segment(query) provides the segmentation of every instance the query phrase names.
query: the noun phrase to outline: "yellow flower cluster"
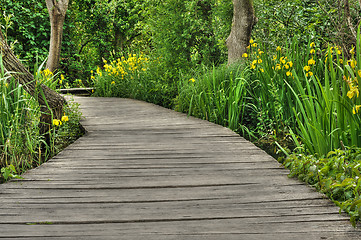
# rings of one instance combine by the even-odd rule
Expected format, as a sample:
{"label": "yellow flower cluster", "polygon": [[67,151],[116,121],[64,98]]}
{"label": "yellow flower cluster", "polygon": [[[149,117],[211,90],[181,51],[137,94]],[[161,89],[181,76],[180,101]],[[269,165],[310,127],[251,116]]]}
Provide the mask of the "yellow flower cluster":
{"label": "yellow flower cluster", "polygon": [[[293,62],[290,60],[285,56],[280,56],[281,54],[281,50],[282,50],[280,46],[279,45],[276,49],[278,56],[277,56],[273,56],[272,62],[274,60],[275,64],[272,68],[273,70],[278,71],[282,70],[282,69],[286,70],[283,72],[287,77],[291,77],[293,76],[292,72]],[[250,68],[252,69],[256,69],[258,64],[259,65],[263,63],[263,61],[261,57],[263,53],[265,52],[260,49],[259,49],[252,52],[251,55],[253,55],[255,59],[250,63]],[[251,39],[249,48],[257,46],[255,42]],[[258,69],[259,72],[264,73],[265,69],[260,66]],[[244,53],[242,57],[246,58],[247,57],[249,56],[248,53]],[[278,60],[279,55],[280,58]]]}
{"label": "yellow flower cluster", "polygon": [[348,63],[352,68],[353,69],[355,69],[357,65],[357,61],[354,59],[349,60],[347,61]]}
{"label": "yellow flower cluster", "polygon": [[341,56],[342,54],[342,48],[339,46],[334,46],[336,47],[331,47],[326,53],[325,63],[327,63],[328,59],[332,60],[330,62],[330,64],[333,60],[334,55],[333,57],[334,54],[339,60],[339,63],[342,64],[344,63],[343,59],[338,56]]}
{"label": "yellow flower cluster", "polygon": [[[47,81],[49,80],[53,77],[53,73],[48,69],[46,69],[44,70],[39,72],[40,74],[40,83],[44,83],[42,82]],[[36,72],[36,77],[38,74],[38,72]]]}
{"label": "yellow flower cluster", "polygon": [[[252,69],[256,69],[256,65],[258,64],[262,64],[263,62],[262,58],[261,60],[261,55],[265,53],[260,49],[256,49],[253,53],[257,59],[253,60],[250,65],[251,70]],[[257,42],[256,44],[252,38],[250,41],[250,45],[246,48],[250,49],[251,47],[256,48],[258,46]],[[245,58],[249,57],[248,56],[248,53],[245,53],[241,56]],[[263,73],[264,71],[264,69],[263,68],[259,68],[259,71]]]}
{"label": "yellow flower cluster", "polygon": [[[356,76],[356,78],[352,80],[350,77],[348,78],[347,79],[345,75],[344,78],[345,82],[346,81],[348,85],[350,90],[347,92],[347,96],[349,99],[353,99],[354,97],[358,98],[359,96],[358,80]],[[353,114],[355,114],[359,112],[359,107],[360,109],[361,105],[355,105],[352,110]],[[359,77],[361,74],[360,72]]]}
{"label": "yellow flower cluster", "polygon": [[255,47],[254,48],[258,46],[258,44],[253,41],[255,40],[251,39],[250,38],[250,42],[249,42],[251,47]]}
{"label": "yellow flower cluster", "polygon": [[62,84],[65,78],[63,74],[61,74],[60,77],[59,84]]}
{"label": "yellow flower cluster", "polygon": [[256,68],[256,64],[260,64],[264,61],[263,60],[259,58],[257,59],[252,61],[251,65],[251,69],[255,69]]}
{"label": "yellow flower cluster", "polygon": [[53,75],[53,73],[48,69],[43,70],[45,71],[40,71],[40,74],[42,74],[47,78],[54,76]]}
{"label": "yellow flower cluster", "polygon": [[[355,47],[353,47],[349,52],[351,55],[351,59],[347,60],[347,65],[351,67],[349,69],[351,77],[350,75],[349,77],[343,76],[343,78],[346,82],[348,84],[349,90],[347,93],[347,97],[351,100],[355,98],[356,98],[356,100],[352,100],[354,105],[352,111],[353,114],[358,114],[361,107],[361,105],[358,105],[354,103],[359,102],[357,99],[358,98],[360,94],[359,85],[359,80],[361,77],[361,70],[356,70],[360,67],[357,67],[357,61],[355,58]],[[343,59],[340,58],[340,63],[343,64]]]}
{"label": "yellow flower cluster", "polygon": [[[313,55],[312,58],[307,61],[307,64],[309,65],[304,66],[303,70],[306,72],[306,77],[310,77],[314,75],[312,71],[311,72],[312,66],[316,64],[316,60],[315,62],[314,57]],[[316,45],[313,41],[310,45],[311,48],[310,53],[311,54],[315,54],[316,50],[314,49]]]}
{"label": "yellow flower cluster", "polygon": [[[250,49],[251,47],[255,48],[259,45],[252,39],[251,38],[249,43],[251,44],[248,46],[247,45],[247,49]],[[248,53],[243,53],[242,56],[243,58],[247,58],[249,56]],[[259,49],[258,50],[258,54],[260,55],[264,53],[264,52]]]}
{"label": "yellow flower cluster", "polygon": [[[96,74],[100,77],[102,77],[104,72],[107,76],[119,77],[123,80],[127,75],[131,75],[139,73],[141,71],[146,71],[146,65],[148,62],[148,58],[144,57],[141,53],[138,57],[136,54],[129,54],[127,58],[123,57],[117,59],[109,63],[105,60],[103,60],[104,66],[103,64],[104,71],[98,66],[96,70]],[[95,72],[91,71],[91,79],[95,79],[94,73]],[[111,85],[115,85],[116,81],[111,81],[110,83]],[[133,76],[130,77],[133,79]]]}
{"label": "yellow flower cluster", "polygon": [[[288,57],[284,56],[281,56],[279,60],[278,60],[277,56],[274,56],[272,60],[276,62],[274,67],[271,68],[276,71],[281,71],[279,70],[285,69],[286,71],[286,76],[288,77],[293,76],[291,69],[293,66],[294,65],[292,61],[289,61]],[[280,51],[282,49],[279,47],[277,47],[276,51]],[[280,50],[277,50],[278,49]]]}
{"label": "yellow flower cluster", "polygon": [[68,116],[64,115],[65,116],[62,116],[61,120],[57,119],[53,119],[52,123],[53,123],[54,126],[58,126],[62,125],[63,121],[64,122],[70,121],[69,120]]}
{"label": "yellow flower cluster", "polygon": [[53,119],[53,125],[56,126],[62,125],[62,124],[61,120],[55,119]]}
{"label": "yellow flower cluster", "polygon": [[351,100],[354,96],[359,97],[359,92],[358,85],[353,85],[355,84],[351,83],[349,85],[350,90],[347,93],[347,95]]}
{"label": "yellow flower cluster", "polygon": [[358,83],[358,82],[357,78],[353,79],[349,78],[351,77],[346,78],[346,76],[343,76],[343,78],[346,82],[348,85],[350,89],[347,93],[347,95],[351,100],[354,96],[358,97],[359,96]]}

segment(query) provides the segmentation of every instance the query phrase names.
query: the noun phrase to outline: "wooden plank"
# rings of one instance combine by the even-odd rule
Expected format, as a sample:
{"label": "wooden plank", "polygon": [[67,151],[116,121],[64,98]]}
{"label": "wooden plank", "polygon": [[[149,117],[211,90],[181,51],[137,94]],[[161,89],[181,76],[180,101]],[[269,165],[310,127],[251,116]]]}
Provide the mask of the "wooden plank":
{"label": "wooden plank", "polygon": [[[26,188],[21,190],[9,188],[1,191],[2,199],[0,203],[5,203],[10,201],[23,202],[45,202],[49,199],[53,202],[111,202],[156,202],[179,201],[205,200],[220,199],[237,199],[240,204],[253,203],[294,202],[294,206],[298,206],[300,201],[308,202],[309,200],[322,199],[322,195],[315,192],[308,187],[306,192],[301,185],[277,186],[261,189],[255,189],[252,187],[240,189],[238,186],[209,186],[174,188],[142,188],[122,189],[118,190],[112,189],[78,189],[75,191],[72,189],[28,189]],[[323,203],[331,204],[327,201]]]}
{"label": "wooden plank", "polygon": [[[227,237],[234,235],[240,239],[249,239],[244,237],[248,236],[252,239],[268,239],[269,236],[277,237],[277,239],[304,239],[319,239],[326,239],[323,237],[331,237],[328,239],[359,239],[360,236],[344,221],[326,222],[284,222],[281,224],[277,222],[257,223],[247,223],[239,224],[239,219],[226,219],[224,220],[185,221],[167,222],[124,223],[103,223],[66,224],[62,224],[12,225],[2,225],[6,231],[2,231],[2,237],[33,236],[45,236],[50,237],[57,236],[61,237],[65,236],[77,239],[82,236],[94,236],[100,239],[108,239],[108,237],[118,237],[118,239],[157,239],[161,236],[165,239],[174,239],[175,235],[179,239],[188,239],[189,235],[194,237],[191,239],[197,239],[196,236],[211,237],[218,237],[218,239],[228,239]],[[25,232],[21,235],[18,232],[19,227],[25,228]],[[300,228],[301,223],[306,228]],[[332,226],[334,223],[337,227]]]}

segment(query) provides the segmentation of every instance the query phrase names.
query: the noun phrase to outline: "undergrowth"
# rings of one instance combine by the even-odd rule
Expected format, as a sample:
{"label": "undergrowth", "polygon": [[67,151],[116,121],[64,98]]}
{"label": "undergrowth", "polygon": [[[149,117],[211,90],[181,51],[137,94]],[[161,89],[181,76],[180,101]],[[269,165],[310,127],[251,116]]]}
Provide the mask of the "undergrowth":
{"label": "undergrowth", "polygon": [[[0,95],[1,99],[0,104],[0,167],[1,171],[0,178],[0,183],[8,180],[12,178],[18,178],[20,174],[29,169],[38,166],[56,154],[79,137],[83,132],[79,122],[81,117],[77,104],[73,101],[69,101],[65,107],[62,118],[53,120],[53,125],[50,129],[50,144],[46,143],[44,135],[40,133],[40,118],[41,114],[40,107],[37,101],[25,91],[24,87],[4,71],[0,61]],[[44,83],[48,82],[50,87],[55,88],[54,82],[48,79],[54,76],[45,71],[38,71],[42,73],[36,75],[36,80],[40,81]]]}
{"label": "undergrowth", "polygon": [[290,169],[290,177],[296,177],[314,187],[319,191],[327,195],[334,203],[340,207],[340,211],[343,210],[349,214],[351,223],[355,226],[360,219],[361,215],[361,180],[360,176],[361,166],[361,149],[355,148],[356,149],[342,150],[337,150],[329,152],[327,156],[323,157],[319,157],[314,155],[293,154],[286,158],[287,159],[280,160],[284,166]]}

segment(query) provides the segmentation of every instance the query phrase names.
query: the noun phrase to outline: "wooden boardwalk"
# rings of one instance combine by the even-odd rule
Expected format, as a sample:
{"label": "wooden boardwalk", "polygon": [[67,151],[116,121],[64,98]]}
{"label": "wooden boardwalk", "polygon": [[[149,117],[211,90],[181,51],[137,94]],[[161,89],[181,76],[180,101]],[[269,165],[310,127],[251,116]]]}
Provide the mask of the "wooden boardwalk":
{"label": "wooden boardwalk", "polygon": [[84,98],[78,97],[85,118],[82,125],[89,131],[86,135],[45,164],[24,174],[24,180],[16,180],[0,185],[0,239],[102,239],[147,240],[184,239],[191,240],[214,240],[313,239],[361,239],[361,232],[351,226],[346,215],[338,213],[338,208],[309,187],[298,181],[287,177],[288,171],[279,166],[278,162],[264,152],[226,128],[150,104],[134,100],[109,98]]}

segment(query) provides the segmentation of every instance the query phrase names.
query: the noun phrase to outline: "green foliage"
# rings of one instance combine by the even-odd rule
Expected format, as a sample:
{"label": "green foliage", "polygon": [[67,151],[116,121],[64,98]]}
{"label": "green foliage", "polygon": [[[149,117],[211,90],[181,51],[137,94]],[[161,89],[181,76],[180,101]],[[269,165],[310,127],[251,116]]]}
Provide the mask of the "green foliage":
{"label": "green foliage", "polygon": [[233,130],[239,130],[244,128],[243,124],[246,106],[249,73],[247,69],[244,70],[244,65],[228,67],[224,65],[210,69],[205,66],[203,68],[194,70],[194,75],[184,79],[179,82],[179,95],[177,99],[176,111],[188,112],[188,114],[231,128]]}
{"label": "green foliage", "polygon": [[9,166],[1,168],[1,174],[3,177],[4,181],[8,181],[10,179],[15,178],[20,179],[24,179],[18,175],[17,176],[17,172],[14,166],[13,165],[9,165]]}
{"label": "green foliage", "polygon": [[[9,42],[12,43],[15,53],[19,55],[20,58],[27,62],[26,65],[30,66],[34,65],[37,57],[39,57],[44,60],[48,53],[50,33],[50,25],[48,12],[46,6],[45,1],[40,1],[36,2],[29,0],[0,0],[0,24],[7,29],[6,34]],[[8,16],[11,16],[11,24],[9,27],[9,21],[5,21]]]}
{"label": "green foliage", "polygon": [[74,0],[70,3],[66,21],[69,26],[65,32],[69,35],[68,39],[65,35],[64,42],[70,41],[73,42],[72,46],[65,49],[64,53],[65,57],[62,60],[62,69],[69,77],[70,85],[77,79],[85,80],[90,78],[90,71],[102,63],[103,59],[117,58],[123,55],[133,44],[139,47],[144,45],[140,37],[143,1],[127,0],[129,1],[115,0],[108,1],[98,0]]}
{"label": "green foliage", "polygon": [[213,29],[213,33],[215,36],[215,40],[216,38],[218,48],[220,49],[221,55],[219,59],[220,63],[226,62],[227,58],[228,50],[226,44],[226,40],[229,35],[231,31],[232,22],[233,14],[233,4],[231,0],[216,0],[215,2],[214,0],[214,4],[212,7],[213,17],[212,21]]}
{"label": "green foliage", "polygon": [[[161,56],[167,67],[174,70],[176,74],[179,69],[189,69],[190,66],[201,62],[208,65],[214,63],[224,62],[225,56],[221,51],[220,43],[224,43],[224,40],[218,39],[225,36],[219,36],[225,32],[221,27],[223,22],[220,18],[222,11],[217,12],[219,16],[215,17],[214,10],[216,1],[206,0],[207,1],[189,0],[185,1],[181,0],[171,0],[167,1],[149,0],[146,10],[147,14],[146,21],[146,31],[150,36],[152,46],[155,48],[157,54]],[[217,35],[214,33],[217,28]]]}
{"label": "green foliage", "polygon": [[[344,11],[344,7],[339,1],[329,0],[321,0],[317,1],[311,0],[255,0],[254,3],[256,14],[259,20],[253,32],[253,36],[258,40],[262,40],[266,46],[267,50],[282,42],[291,43],[293,38],[297,38],[302,44],[306,44],[311,39],[315,42],[325,47],[331,42],[342,47],[344,49],[350,49],[352,45],[355,45],[356,39],[353,37],[349,27],[346,23],[347,14]],[[360,7],[358,1],[349,1],[350,5],[350,14],[352,25],[355,29],[360,19],[359,9]]]}
{"label": "green foliage", "polygon": [[297,177],[301,180],[313,186],[318,190],[325,194],[343,210],[351,216],[350,221],[355,226],[356,222],[360,220],[361,206],[361,173],[361,149],[349,149],[351,150],[343,151],[339,150],[331,151],[325,158],[320,158],[313,155],[307,156],[300,154],[294,154],[289,156],[282,164],[291,170],[290,177]]}
{"label": "green foliage", "polygon": [[320,12],[315,1],[309,0],[300,0],[292,1],[288,0],[284,1],[272,0],[255,0],[255,8],[256,14],[259,20],[252,35],[257,36],[257,39],[263,39],[266,45],[272,47],[274,44],[286,41],[286,44],[290,43],[293,37],[297,37],[302,43],[307,43],[309,37],[315,37],[320,26],[319,25],[315,14]]}
{"label": "green foliage", "polygon": [[[156,54],[163,59],[162,65],[167,68],[167,76],[174,81],[178,78],[179,72],[184,71],[192,65],[202,62],[205,64],[222,63],[226,58],[225,40],[230,30],[232,14],[232,1],[224,0],[220,1],[210,0],[203,1],[193,0],[182,1],[176,0],[165,1],[147,0],[138,1],[132,0],[113,0],[109,1],[95,0],[70,0],[64,30],[60,73],[66,76],[68,86],[78,85],[76,79],[81,79],[85,86],[90,85],[87,81],[91,76],[91,70],[102,64],[103,59],[116,59],[130,52],[141,52]],[[4,26],[10,25],[6,30],[10,42],[13,42],[14,49],[21,59],[28,61],[27,66],[32,66],[38,59],[42,61],[46,58],[49,46],[50,28],[49,18],[45,2],[35,4],[31,1],[20,1],[0,0],[0,9],[12,19],[0,18]],[[6,25],[6,20],[11,21]]]}

